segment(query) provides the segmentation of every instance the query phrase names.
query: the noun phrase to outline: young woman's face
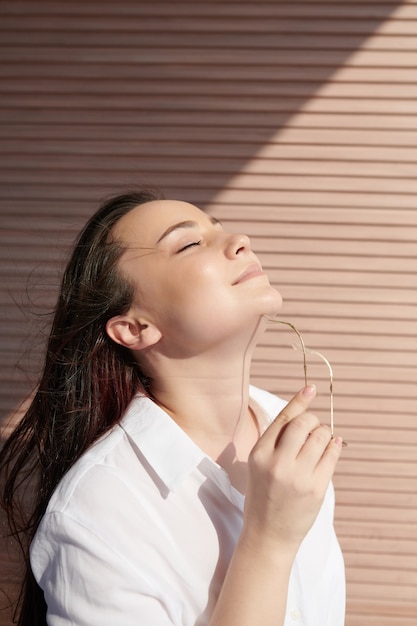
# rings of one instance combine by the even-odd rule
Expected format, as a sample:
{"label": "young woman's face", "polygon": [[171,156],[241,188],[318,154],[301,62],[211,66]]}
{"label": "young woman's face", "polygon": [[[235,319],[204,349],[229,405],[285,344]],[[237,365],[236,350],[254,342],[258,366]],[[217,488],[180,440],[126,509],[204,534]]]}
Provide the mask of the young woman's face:
{"label": "young woman's face", "polygon": [[169,345],[188,346],[206,342],[218,341],[242,328],[245,324],[250,328],[263,315],[274,315],[279,309],[282,302],[281,294],[270,285],[255,254],[251,251],[249,239],[244,235],[226,233],[220,223],[193,205],[181,201],[157,200],[138,206],[120,220],[114,230],[116,238],[129,247],[119,262],[120,271],[134,284],[136,293],[132,311],[138,316],[144,313],[161,331],[163,340],[169,341]]}

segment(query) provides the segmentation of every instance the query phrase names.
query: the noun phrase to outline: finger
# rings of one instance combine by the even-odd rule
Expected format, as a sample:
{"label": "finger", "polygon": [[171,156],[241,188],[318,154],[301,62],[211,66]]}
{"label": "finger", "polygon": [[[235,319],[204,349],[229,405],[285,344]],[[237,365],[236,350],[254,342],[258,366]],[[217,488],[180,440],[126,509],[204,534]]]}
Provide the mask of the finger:
{"label": "finger", "polygon": [[299,451],[298,458],[309,464],[313,468],[318,464],[322,457],[331,440],[331,433],[329,427],[326,425],[321,424],[310,431]]}
{"label": "finger", "polygon": [[287,404],[265,431],[260,440],[260,446],[264,443],[270,443],[274,448],[276,445],[280,434],[284,427],[295,418],[304,413],[305,413],[309,405],[316,395],[316,387],[313,385],[308,385],[300,390]]}
{"label": "finger", "polygon": [[[319,418],[313,413],[305,410],[302,414],[295,417],[289,422],[283,425],[276,438],[275,449],[290,459],[297,458],[301,451],[312,434],[315,433],[320,426]],[[326,443],[322,444],[321,453],[322,453],[325,445],[327,444],[330,437],[330,432]]]}
{"label": "finger", "polygon": [[308,385],[300,390],[288,403],[271,424],[268,429],[272,431],[272,433],[278,434],[282,427],[299,415],[306,411],[311,402],[316,395],[316,387],[313,385]]}
{"label": "finger", "polygon": [[275,421],[279,419],[284,423],[292,420],[293,418],[307,410],[311,402],[316,395],[316,389],[315,385],[308,385],[302,389],[293,397],[279,414]]}
{"label": "finger", "polygon": [[337,463],[341,455],[343,444],[343,440],[339,437],[331,438],[320,459],[316,467],[315,474],[320,481],[320,477],[324,482],[330,479],[333,474]]}

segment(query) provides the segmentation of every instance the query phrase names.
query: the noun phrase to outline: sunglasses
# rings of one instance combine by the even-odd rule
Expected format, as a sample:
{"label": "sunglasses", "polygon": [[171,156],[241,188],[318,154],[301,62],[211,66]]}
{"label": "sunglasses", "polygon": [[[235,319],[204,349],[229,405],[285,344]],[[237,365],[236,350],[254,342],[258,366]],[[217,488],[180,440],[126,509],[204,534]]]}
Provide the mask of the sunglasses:
{"label": "sunglasses", "polygon": [[[301,349],[303,356],[304,384],[308,385],[308,369],[307,354],[311,354],[317,356],[324,362],[327,367],[329,375],[329,387],[330,409],[330,425],[331,437],[334,438],[334,405],[333,382],[333,372],[331,364],[325,356],[320,352],[307,347],[299,330],[292,323],[274,318],[267,317],[267,321],[269,322],[281,324],[288,326],[297,336],[299,341],[299,345],[291,345],[296,350]],[[345,448],[348,444],[344,440],[342,444]]]}

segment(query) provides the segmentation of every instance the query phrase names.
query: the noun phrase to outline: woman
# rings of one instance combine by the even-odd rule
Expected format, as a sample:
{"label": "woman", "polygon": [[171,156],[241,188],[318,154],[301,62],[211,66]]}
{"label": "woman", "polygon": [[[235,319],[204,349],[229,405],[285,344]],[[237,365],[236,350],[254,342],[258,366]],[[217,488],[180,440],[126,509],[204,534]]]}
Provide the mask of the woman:
{"label": "woman", "polygon": [[[248,384],[252,352],[269,316],[275,316],[281,305],[281,295],[271,286],[245,236],[226,233],[219,222],[189,203],[165,200],[149,191],[112,198],[92,217],[78,239],[64,275],[49,342],[43,374],[29,410],[1,453],[0,462],[7,479],[3,500],[13,530],[29,555],[19,625],[81,626],[132,625],[285,626],[298,623],[310,626],[342,626],[344,619],[344,565],[333,527],[333,495],[331,479],[342,445],[309,409],[316,388],[307,385],[288,403]],[[18,522],[19,488],[34,477],[39,481],[29,521]]]}

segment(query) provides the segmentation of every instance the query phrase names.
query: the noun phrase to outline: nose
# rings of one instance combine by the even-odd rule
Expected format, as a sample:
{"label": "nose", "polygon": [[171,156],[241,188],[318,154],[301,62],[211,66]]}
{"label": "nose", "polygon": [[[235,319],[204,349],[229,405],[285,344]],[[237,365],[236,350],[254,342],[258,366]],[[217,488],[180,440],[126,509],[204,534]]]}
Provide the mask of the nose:
{"label": "nose", "polygon": [[229,236],[226,248],[226,256],[230,258],[234,258],[238,255],[243,254],[250,252],[251,248],[250,240],[248,236],[243,234],[233,234]]}

